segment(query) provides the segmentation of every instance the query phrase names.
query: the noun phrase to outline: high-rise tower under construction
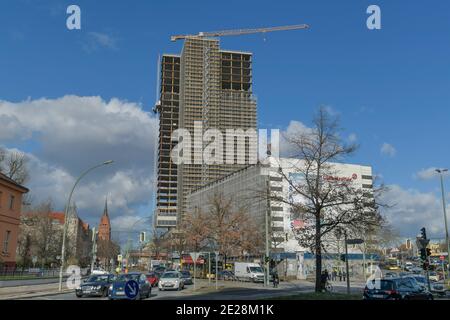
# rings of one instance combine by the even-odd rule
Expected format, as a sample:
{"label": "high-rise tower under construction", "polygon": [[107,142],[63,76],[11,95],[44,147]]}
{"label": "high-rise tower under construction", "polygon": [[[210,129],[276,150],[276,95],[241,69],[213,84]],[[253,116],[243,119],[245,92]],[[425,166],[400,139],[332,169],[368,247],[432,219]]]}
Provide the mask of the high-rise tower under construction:
{"label": "high-rise tower under construction", "polygon": [[[256,100],[252,93],[252,54],[247,52],[220,50],[218,39],[211,38],[186,37],[181,55],[163,55],[161,62],[160,102],[157,106],[160,121],[158,162],[156,227],[175,227],[187,212],[185,199],[188,194],[196,189],[242,168],[255,161],[257,152],[256,139],[257,116],[256,111]],[[194,161],[202,158],[203,150],[207,142],[194,133],[203,133],[209,129],[215,129],[223,133],[224,137],[228,131],[233,131],[232,142],[228,136],[223,141],[223,161],[207,164],[203,161]],[[170,157],[171,150],[178,143],[170,138],[172,134],[178,128],[188,130],[192,137],[191,157],[193,161],[176,165]],[[241,141],[245,145],[244,152],[239,151],[238,145]],[[254,130],[255,136],[247,135],[249,129]]]}

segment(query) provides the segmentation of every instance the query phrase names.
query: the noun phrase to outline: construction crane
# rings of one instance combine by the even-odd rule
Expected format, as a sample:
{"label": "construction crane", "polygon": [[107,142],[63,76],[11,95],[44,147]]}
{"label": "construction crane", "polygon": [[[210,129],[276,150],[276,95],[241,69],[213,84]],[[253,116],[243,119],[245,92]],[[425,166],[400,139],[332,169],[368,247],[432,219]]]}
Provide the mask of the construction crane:
{"label": "construction crane", "polygon": [[264,28],[242,29],[229,30],[210,32],[200,32],[196,35],[177,35],[171,36],[171,41],[182,40],[188,38],[196,38],[215,37],[230,36],[250,34],[271,32],[280,31],[294,30],[303,29],[308,29],[310,25],[304,24],[300,24],[298,25],[293,25],[273,27]]}

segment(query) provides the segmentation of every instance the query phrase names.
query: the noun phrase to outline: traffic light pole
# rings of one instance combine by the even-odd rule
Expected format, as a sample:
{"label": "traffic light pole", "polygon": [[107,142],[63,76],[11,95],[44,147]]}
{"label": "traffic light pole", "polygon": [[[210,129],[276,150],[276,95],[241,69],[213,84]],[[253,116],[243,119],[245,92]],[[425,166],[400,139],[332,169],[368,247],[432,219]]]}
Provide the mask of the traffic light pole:
{"label": "traffic light pole", "polygon": [[430,258],[428,255],[427,259],[428,263],[427,268],[426,272],[427,270],[427,279],[428,289],[431,293],[431,285],[429,275],[430,262]]}
{"label": "traffic light pole", "polygon": [[350,277],[349,272],[348,251],[347,236],[347,232],[344,232],[345,242],[345,252],[346,260],[345,258],[346,266],[346,274],[347,290],[347,294],[350,294]]}

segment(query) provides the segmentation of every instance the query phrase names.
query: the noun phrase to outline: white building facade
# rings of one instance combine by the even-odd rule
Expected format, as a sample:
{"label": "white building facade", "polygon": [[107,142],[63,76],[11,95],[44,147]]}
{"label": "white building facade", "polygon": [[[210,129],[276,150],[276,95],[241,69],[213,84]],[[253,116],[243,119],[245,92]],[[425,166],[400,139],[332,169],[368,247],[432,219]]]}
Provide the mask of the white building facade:
{"label": "white building facade", "polygon": [[[290,158],[268,158],[261,163],[247,167],[198,189],[187,196],[188,212],[198,209],[208,212],[209,198],[215,194],[221,194],[224,198],[233,200],[233,205],[240,208],[245,208],[247,212],[254,220],[255,224],[261,227],[261,232],[265,231],[266,220],[269,225],[270,253],[275,260],[285,259],[284,272],[294,275],[298,278],[305,278],[314,270],[314,258],[311,252],[306,248],[301,247],[295,237],[294,228],[300,227],[301,221],[295,220],[291,213],[291,209],[288,203],[270,201],[267,196],[269,193],[286,198],[292,196],[288,181],[284,179],[280,171],[292,181],[299,172],[298,168],[302,165],[301,160]],[[368,166],[349,164],[333,163],[332,167],[337,177],[327,177],[331,179],[344,179],[350,181],[355,188],[361,188],[364,192],[371,193],[373,189],[372,167]],[[332,252],[329,257],[324,259],[324,267],[330,270],[344,267],[336,261],[343,252],[344,247],[338,243],[327,252]],[[362,266],[363,252],[362,246],[349,246],[349,259],[351,266],[356,265],[354,273],[363,273],[357,267]]]}

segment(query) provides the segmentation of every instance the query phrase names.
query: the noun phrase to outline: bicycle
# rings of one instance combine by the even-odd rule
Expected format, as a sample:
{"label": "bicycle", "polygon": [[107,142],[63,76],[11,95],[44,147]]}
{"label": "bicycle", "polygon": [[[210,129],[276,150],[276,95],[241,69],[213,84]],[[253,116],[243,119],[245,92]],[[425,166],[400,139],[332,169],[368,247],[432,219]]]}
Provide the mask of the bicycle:
{"label": "bicycle", "polygon": [[333,287],[332,284],[328,281],[325,284],[325,292],[330,293],[334,292],[333,291]]}

